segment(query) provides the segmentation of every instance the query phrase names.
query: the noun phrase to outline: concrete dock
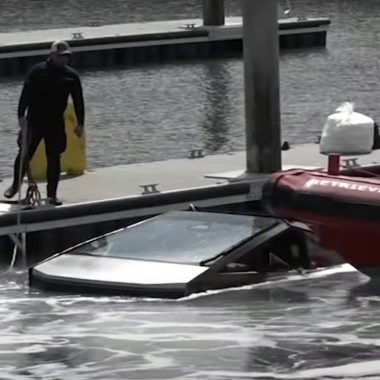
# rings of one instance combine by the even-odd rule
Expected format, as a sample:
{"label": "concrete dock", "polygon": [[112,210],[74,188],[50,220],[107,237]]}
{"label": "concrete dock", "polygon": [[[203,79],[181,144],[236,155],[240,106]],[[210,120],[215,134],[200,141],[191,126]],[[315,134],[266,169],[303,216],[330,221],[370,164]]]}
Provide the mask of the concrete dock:
{"label": "concrete dock", "polygon": [[[240,180],[245,171],[246,155],[245,151],[222,154],[208,155],[197,158],[184,158],[161,161],[123,165],[112,167],[89,170],[83,175],[75,177],[69,177],[63,176],[59,186],[59,195],[65,204],[79,204],[85,202],[95,202],[107,199],[122,198],[134,196],[142,196],[145,192],[144,187],[153,184],[158,192],[168,192],[217,185]],[[297,146],[287,151],[283,151],[283,169],[298,167],[325,167],[327,162],[326,157],[318,153],[319,146],[315,144],[306,144]],[[0,182],[0,193],[2,194],[12,181],[7,177]],[[39,186],[43,197],[45,197],[45,182],[40,182]],[[369,162],[373,159],[364,156],[362,161]]]}
{"label": "concrete dock", "polygon": [[[159,62],[176,59],[227,56],[234,54],[242,54],[242,19],[238,17],[228,17],[224,25],[218,26],[203,26],[203,19],[195,19],[111,25],[98,25],[94,26],[9,33],[0,33],[0,76],[24,74],[33,64],[46,57],[49,52],[49,46],[55,40],[65,40],[69,42],[74,53],[72,66],[85,68],[94,67],[109,67],[120,64],[134,64],[144,62]],[[327,18],[306,18],[292,17],[278,20],[280,48],[286,48],[320,46],[325,46],[328,27],[331,21]]]}
{"label": "concrete dock", "polygon": [[[85,240],[169,210],[185,210],[192,203],[196,206],[235,211],[259,205],[262,186],[268,178],[267,174],[246,175],[246,152],[232,152],[228,154],[218,154],[195,158],[174,159],[156,162],[123,165],[114,167],[89,170],[83,175],[71,178],[63,176],[59,189],[59,195],[65,203],[62,207],[40,206],[34,209],[23,209],[19,216],[17,205],[1,203],[0,218],[0,251],[4,253],[2,259],[9,262],[14,243],[8,236],[21,232],[25,234],[29,261],[31,263]],[[327,167],[327,157],[319,154],[319,144],[306,144],[297,146],[282,152],[283,169],[300,168],[313,169]],[[357,164],[362,165],[380,164],[380,150],[376,150],[369,155],[357,157]],[[1,194],[10,184],[12,179],[6,178],[0,182]],[[45,195],[45,183],[40,181],[39,185],[43,198]]]}
{"label": "concrete dock", "polygon": [[[207,155],[197,158],[182,158],[153,162],[139,163],[87,170],[82,176],[70,177],[63,174],[59,187],[59,195],[65,205],[70,205],[97,202],[107,199],[113,199],[142,196],[154,194],[155,191],[149,192],[150,185],[154,185],[155,190],[161,193],[192,189],[243,181],[248,181],[256,177],[253,174],[249,177],[244,176],[246,164],[246,151],[240,151],[224,154]],[[312,143],[297,145],[288,150],[282,151],[283,170],[295,168],[327,168],[327,157],[319,153],[319,145]],[[357,163],[362,166],[376,164],[380,164],[380,150],[375,150],[370,155],[357,156]],[[11,178],[3,178],[0,183],[0,195],[11,183]],[[46,196],[45,182],[41,181],[39,185],[42,197]],[[350,157],[342,157],[343,165],[345,159],[354,158]],[[268,175],[256,175],[265,179]],[[26,183],[23,187],[25,192]]]}

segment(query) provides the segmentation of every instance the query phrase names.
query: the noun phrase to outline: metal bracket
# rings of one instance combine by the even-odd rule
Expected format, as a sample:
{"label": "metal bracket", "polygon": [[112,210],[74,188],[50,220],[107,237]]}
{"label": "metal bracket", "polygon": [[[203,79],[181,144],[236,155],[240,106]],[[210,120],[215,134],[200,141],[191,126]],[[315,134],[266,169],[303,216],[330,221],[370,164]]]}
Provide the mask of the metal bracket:
{"label": "metal bracket", "polygon": [[195,149],[190,151],[188,157],[189,159],[200,158],[204,157],[203,150],[201,149]]}
{"label": "metal bracket", "polygon": [[254,180],[250,185],[249,194],[248,192],[247,198],[248,200],[253,201],[258,201],[262,199],[262,194],[263,188],[265,181],[265,179]]}
{"label": "metal bracket", "polygon": [[158,186],[158,183],[152,183],[154,184],[139,185],[139,187],[143,188],[143,192],[141,193],[142,195],[158,193],[161,191],[157,190],[156,186]]}
{"label": "metal bracket", "polygon": [[187,29],[194,29],[196,25],[195,23],[186,23],[185,25]]}
{"label": "metal bracket", "polygon": [[73,38],[76,39],[80,39],[84,38],[83,35],[83,33],[81,32],[73,32],[72,35]]}
{"label": "metal bracket", "polygon": [[356,158],[354,158],[342,159],[343,163],[344,161],[344,165],[342,165],[342,167],[347,169],[357,167],[358,167],[361,165],[357,162],[358,160],[357,156]]}

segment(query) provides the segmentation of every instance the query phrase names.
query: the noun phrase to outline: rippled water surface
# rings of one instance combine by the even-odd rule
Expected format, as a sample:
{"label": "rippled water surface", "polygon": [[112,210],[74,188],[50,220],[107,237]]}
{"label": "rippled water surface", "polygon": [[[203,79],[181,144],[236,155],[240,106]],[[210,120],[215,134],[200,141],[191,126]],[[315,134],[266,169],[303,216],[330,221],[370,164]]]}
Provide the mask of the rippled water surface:
{"label": "rippled water surface", "polygon": [[380,324],[378,318],[380,298],[377,294],[378,286],[365,283],[366,278],[345,264],[337,269],[313,275],[299,275],[280,282],[246,287],[233,290],[212,292],[173,301],[143,299],[90,297],[45,294],[30,290],[24,284],[24,275],[11,273],[1,277],[0,290],[0,359],[0,379],[207,379],[380,379]]}
{"label": "rippled water surface", "polygon": [[[28,288],[25,274],[3,271],[0,279],[0,380],[41,379],[45,380],[120,379],[239,379],[353,379],[380,380],[380,285],[344,266],[325,275],[301,276],[281,282],[195,296],[175,301],[122,298],[88,297],[39,293]],[[90,167],[96,167],[186,156],[189,148],[202,147],[211,152],[244,149],[243,68],[241,58],[186,62],[81,72],[87,104],[87,148]],[[327,115],[343,101],[355,101],[358,110],[379,119],[379,2],[375,0],[298,0],[291,3],[296,14],[331,17],[332,21],[326,49],[306,49],[282,52],[280,59],[283,138],[293,143],[313,141],[321,129]],[[0,32],[8,32],[99,23],[112,23],[200,16],[200,1],[179,1],[79,0],[1,0]],[[15,115],[22,78],[4,79],[0,80],[0,177],[10,174],[15,149],[16,119]],[[227,1],[227,14],[240,15],[239,1]]]}
{"label": "rippled water surface", "polygon": [[[203,148],[209,153],[242,150],[245,146],[244,97],[243,65],[241,58],[178,62],[165,64],[81,72],[87,105],[87,151],[89,167],[96,167],[173,158],[186,157],[190,149]],[[354,101],[358,110],[379,120],[378,72],[379,32],[379,2],[375,0],[296,0],[292,2],[293,15],[326,16],[332,19],[326,48],[282,51],[280,59],[282,123],[282,138],[292,144],[315,141],[322,128],[326,118],[342,101]],[[2,0],[0,30],[5,31],[85,25],[100,21],[104,23],[133,22],[151,19],[159,20],[186,17],[199,17],[201,13],[201,1],[164,1],[134,2],[126,0],[95,1],[91,0],[33,0]],[[16,108],[23,78],[0,79],[0,139],[2,146],[0,153],[0,176],[9,175],[16,145]],[[240,15],[240,1],[226,1],[227,15]]]}

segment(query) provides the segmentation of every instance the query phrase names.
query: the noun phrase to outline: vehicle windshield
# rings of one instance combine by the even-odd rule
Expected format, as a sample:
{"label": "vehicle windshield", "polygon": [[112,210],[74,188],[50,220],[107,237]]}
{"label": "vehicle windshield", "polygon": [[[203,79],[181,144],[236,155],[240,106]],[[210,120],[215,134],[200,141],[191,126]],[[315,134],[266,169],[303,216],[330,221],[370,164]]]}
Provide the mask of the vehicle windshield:
{"label": "vehicle windshield", "polygon": [[171,212],[100,238],[75,248],[71,253],[96,255],[129,259],[147,260],[177,263],[196,264],[221,254],[261,231],[277,224],[276,220],[270,218],[201,212]]}

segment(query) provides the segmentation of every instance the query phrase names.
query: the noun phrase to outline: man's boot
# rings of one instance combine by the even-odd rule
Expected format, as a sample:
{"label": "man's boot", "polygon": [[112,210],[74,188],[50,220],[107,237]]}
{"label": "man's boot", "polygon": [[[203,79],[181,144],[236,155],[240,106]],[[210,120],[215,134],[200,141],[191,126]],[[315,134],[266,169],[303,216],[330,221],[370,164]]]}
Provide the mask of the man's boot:
{"label": "man's boot", "polygon": [[4,197],[9,199],[14,197],[18,192],[19,190],[19,186],[16,185],[18,184],[13,183],[4,193]]}

